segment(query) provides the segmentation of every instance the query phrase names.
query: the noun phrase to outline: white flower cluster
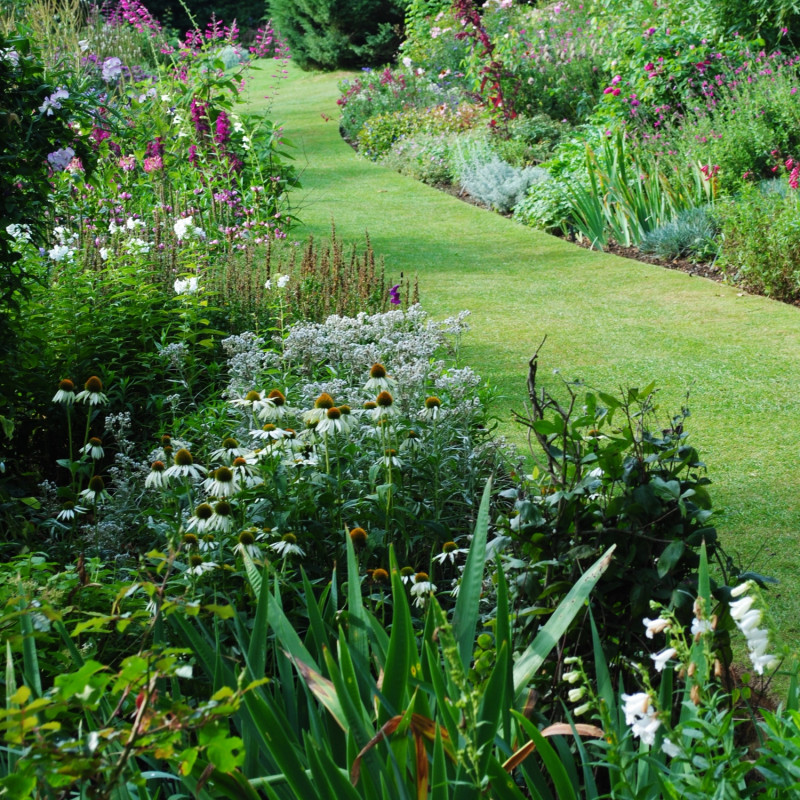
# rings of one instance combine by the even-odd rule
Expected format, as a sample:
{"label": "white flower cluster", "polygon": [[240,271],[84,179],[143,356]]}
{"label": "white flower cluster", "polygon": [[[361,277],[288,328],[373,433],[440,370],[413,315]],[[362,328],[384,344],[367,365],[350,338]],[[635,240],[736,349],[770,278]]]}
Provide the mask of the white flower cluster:
{"label": "white flower cluster", "polygon": [[238,335],[234,335],[222,340],[221,344],[227,358],[227,365],[229,377],[229,382],[226,393],[230,397],[236,397],[247,392],[251,387],[259,384],[264,374],[269,370],[278,367],[280,357],[276,351],[269,349],[265,339],[252,332],[245,332]]}
{"label": "white flower cluster", "polygon": [[78,235],[70,232],[63,226],[58,226],[54,229],[54,233],[57,243],[48,252],[49,257],[56,262],[61,262],[67,260],[72,260],[75,252],[75,244],[78,239]]}
{"label": "white flower cluster", "polygon": [[730,591],[735,600],[730,605],[731,616],[738,628],[745,637],[754,669],[759,675],[763,675],[765,671],[770,671],[778,667],[779,659],[776,655],[767,653],[769,646],[769,632],[766,627],[761,627],[764,615],[761,609],[753,607],[755,597],[746,593],[754,587],[753,581],[748,581]]}
{"label": "white flower cluster", "polygon": [[649,694],[641,691],[632,695],[622,694],[626,724],[631,727],[634,737],[641,738],[642,742],[650,746],[654,743],[656,734],[661,723],[657,716],[655,707]]}
{"label": "white flower cluster", "polygon": [[173,226],[173,229],[178,240],[183,241],[193,237],[203,239],[205,238],[205,232],[194,223],[192,215],[177,219]]}

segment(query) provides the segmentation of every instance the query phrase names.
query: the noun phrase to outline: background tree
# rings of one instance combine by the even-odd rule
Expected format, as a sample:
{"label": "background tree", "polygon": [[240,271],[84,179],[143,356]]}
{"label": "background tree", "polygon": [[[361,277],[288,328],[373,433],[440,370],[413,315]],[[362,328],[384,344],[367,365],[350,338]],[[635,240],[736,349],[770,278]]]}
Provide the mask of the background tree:
{"label": "background tree", "polygon": [[406,3],[402,0],[267,0],[267,16],[271,18],[276,29],[288,42],[293,59],[304,69],[320,69],[327,70],[380,65],[392,61],[400,44]]}

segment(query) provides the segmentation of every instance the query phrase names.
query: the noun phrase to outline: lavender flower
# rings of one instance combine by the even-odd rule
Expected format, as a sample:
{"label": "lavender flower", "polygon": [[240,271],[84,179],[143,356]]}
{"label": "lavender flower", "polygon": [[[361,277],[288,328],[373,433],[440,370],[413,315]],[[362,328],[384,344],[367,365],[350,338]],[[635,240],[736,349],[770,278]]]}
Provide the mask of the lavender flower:
{"label": "lavender flower", "polygon": [[103,62],[102,69],[102,78],[107,84],[119,78],[122,72],[122,61],[117,57],[109,57]]}
{"label": "lavender flower", "polygon": [[60,100],[69,98],[69,93],[64,87],[59,87],[56,91],[47,97],[39,108],[39,112],[47,115],[48,116],[53,116],[53,110],[60,110],[62,107]]}

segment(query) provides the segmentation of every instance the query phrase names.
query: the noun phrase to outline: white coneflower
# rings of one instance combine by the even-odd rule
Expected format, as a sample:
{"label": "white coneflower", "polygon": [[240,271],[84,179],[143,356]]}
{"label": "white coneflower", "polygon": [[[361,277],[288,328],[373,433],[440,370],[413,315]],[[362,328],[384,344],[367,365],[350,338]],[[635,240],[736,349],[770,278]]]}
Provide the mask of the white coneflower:
{"label": "white coneflower", "polygon": [[212,530],[224,532],[230,532],[233,526],[233,518],[232,520],[233,508],[226,500],[221,500],[214,504],[214,514],[210,522],[210,526]]}
{"label": "white coneflower", "polygon": [[203,556],[196,554],[189,557],[189,565],[186,571],[187,575],[201,576],[216,569],[218,565],[214,562],[206,561]]}
{"label": "white coneflower", "polygon": [[96,437],[90,437],[86,444],[82,449],[83,453],[90,456],[93,460],[98,460],[104,458],[104,451],[101,438]]}
{"label": "white coneflower", "polygon": [[400,446],[400,450],[405,452],[414,453],[418,451],[422,446],[422,440],[415,430],[409,430],[405,439]]}
{"label": "white coneflower", "polygon": [[213,507],[208,503],[201,503],[195,508],[193,516],[189,518],[187,525],[187,529],[192,530],[196,530],[198,534],[202,534],[211,529],[214,512]]}
{"label": "white coneflower", "polygon": [[329,434],[334,435],[345,431],[345,424],[342,420],[342,416],[338,407],[327,409],[325,416],[316,424],[316,430],[320,435]]}
{"label": "white coneflower", "polygon": [[296,536],[290,532],[283,535],[279,541],[272,543],[269,547],[280,556],[284,557],[296,555],[301,557],[305,556],[305,552],[297,543]]}
{"label": "white coneflower", "polygon": [[393,391],[396,386],[396,382],[392,377],[388,375],[384,366],[379,363],[374,363],[370,370],[369,377],[363,388],[370,392]]}
{"label": "white coneflower", "polygon": [[328,393],[322,393],[317,399],[312,409],[303,412],[302,417],[303,421],[307,424],[314,424],[320,422],[326,415],[328,410],[336,406],[333,399]]}
{"label": "white coneflower", "polygon": [[231,405],[239,407],[247,407],[252,408],[255,410],[259,407],[263,399],[263,394],[255,389],[249,391],[244,398],[236,398],[229,401]]}
{"label": "white coneflower", "polygon": [[631,695],[623,694],[621,696],[624,703],[624,712],[627,725],[631,726],[634,737],[639,737],[643,743],[650,745],[654,744],[656,731],[660,726],[660,722],[656,715],[656,711],[652,703],[651,697],[647,693],[642,692]]}
{"label": "white coneflower", "polygon": [[251,451],[247,448],[241,447],[236,439],[227,436],[222,442],[222,446],[218,449],[212,452],[211,457],[212,460],[222,461],[227,464],[237,457],[250,455]]}
{"label": "white coneflower", "polygon": [[256,541],[253,529],[245,529],[239,533],[237,544],[233,547],[234,553],[241,554],[245,552],[253,558],[261,559],[261,551]]}
{"label": "white coneflower", "polygon": [[394,403],[392,395],[387,391],[381,391],[376,398],[375,403],[375,407],[372,411],[371,415],[374,420],[379,420],[383,418],[394,416],[398,413]]}
{"label": "white coneflower", "polygon": [[74,520],[78,517],[87,513],[88,509],[77,504],[71,501],[66,501],[63,505],[56,518],[58,520],[62,522],[70,522]]}
{"label": "white coneflower", "polygon": [[52,402],[67,405],[72,405],[76,398],[74,382],[68,379],[62,379],[59,383],[58,390],[53,398]]}
{"label": "white coneflower", "polygon": [[431,582],[427,573],[423,572],[418,572],[414,577],[414,582],[410,590],[411,594],[414,599],[414,604],[420,608],[424,608],[430,600],[431,593],[436,591],[437,587]]}
{"label": "white coneflower", "polygon": [[368,535],[366,530],[360,527],[355,527],[349,531],[349,536],[353,544],[356,548],[360,548],[366,545],[368,539]]}
{"label": "white coneflower", "polygon": [[204,482],[203,487],[209,495],[220,498],[232,496],[238,492],[240,488],[233,470],[224,466],[213,471],[209,477]]}
{"label": "white coneflower", "polygon": [[276,427],[273,423],[267,423],[260,429],[254,429],[250,431],[250,435],[255,439],[263,440],[276,441],[285,438],[288,434],[284,429]]}
{"label": "white coneflower", "polygon": [[389,583],[389,574],[386,569],[381,568],[377,568],[372,570],[371,577],[372,581],[377,584],[384,585]]}
{"label": "white coneflower", "polygon": [[197,535],[193,533],[189,532],[183,535],[182,539],[182,543],[185,548],[189,550],[195,549],[199,549],[199,540]]}
{"label": "white coneflower", "polygon": [[247,488],[262,484],[264,479],[256,472],[255,466],[258,462],[258,457],[255,453],[247,457],[237,457],[232,463],[231,468],[234,474],[234,478],[235,482]]}
{"label": "white coneflower", "polygon": [[415,573],[414,567],[409,566],[405,566],[400,569],[400,577],[404,585],[411,583],[413,584]]}
{"label": "white coneflower", "polygon": [[338,407],[340,414],[340,418],[344,432],[348,433],[354,429],[357,425],[357,421],[355,415],[353,415],[351,407],[347,404],[343,404]]}
{"label": "white coneflower", "polygon": [[421,413],[422,417],[427,420],[434,420],[438,419],[440,413],[441,401],[438,397],[433,396],[426,398],[423,411]]}
{"label": "white coneflower", "polygon": [[104,404],[108,402],[107,396],[102,392],[103,388],[102,382],[97,376],[93,376],[88,379],[84,385],[84,390],[77,394],[75,400],[85,402],[90,405],[95,405]]}
{"label": "white coneflower", "polygon": [[192,480],[200,480],[207,472],[206,468],[194,463],[193,457],[189,450],[185,448],[181,448],[175,453],[173,466],[169,467],[165,472],[165,477],[168,478],[176,477],[181,478],[189,478]]}
{"label": "white coneflower", "polygon": [[469,550],[465,548],[459,548],[455,542],[452,541],[444,543],[442,547],[442,552],[436,556],[432,557],[434,562],[442,563],[447,560],[452,564],[454,564],[458,556],[468,554]]}
{"label": "white coneflower", "polygon": [[198,549],[202,552],[209,552],[217,548],[217,542],[213,533],[207,533],[200,537],[198,544]]}
{"label": "white coneflower", "polygon": [[169,481],[165,474],[166,467],[164,462],[160,460],[152,461],[149,473],[145,479],[145,488],[160,489],[166,487]]}
{"label": "white coneflower", "polygon": [[383,463],[386,468],[393,467],[399,469],[403,467],[403,464],[397,456],[397,451],[388,447],[384,452]]}
{"label": "white coneflower", "polygon": [[257,410],[258,418],[265,422],[279,422],[294,411],[287,405],[285,396],[279,389],[273,389],[264,398]]}
{"label": "white coneflower", "polygon": [[88,487],[79,494],[81,498],[95,505],[99,505],[104,503],[111,499],[109,494],[105,489],[105,485],[102,477],[96,475],[89,479]]}

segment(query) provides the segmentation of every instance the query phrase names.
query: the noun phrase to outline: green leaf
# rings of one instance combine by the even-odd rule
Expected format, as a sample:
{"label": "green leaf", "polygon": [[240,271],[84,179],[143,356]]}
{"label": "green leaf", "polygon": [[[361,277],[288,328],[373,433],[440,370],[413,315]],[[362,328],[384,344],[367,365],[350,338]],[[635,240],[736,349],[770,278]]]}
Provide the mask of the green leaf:
{"label": "green leaf", "polygon": [[509,655],[509,642],[504,642],[499,646],[496,662],[486,685],[479,709],[478,718],[478,729],[476,733],[476,742],[480,757],[478,768],[479,774],[484,774],[488,766],[488,761],[492,754],[492,744],[497,733],[498,723],[504,699],[509,688],[507,682]]}
{"label": "green leaf", "polygon": [[36,644],[33,626],[29,613],[20,614],[20,625],[22,636],[23,666],[23,675],[25,683],[33,692],[36,697],[41,697],[42,693],[41,675],[39,667]]}
{"label": "green leaf", "polygon": [[536,673],[583,606],[595,585],[610,564],[615,544],[581,577],[562,601],[544,626],[540,628],[534,640],[515,663],[514,670],[514,692],[518,697]]}
{"label": "green leaf", "polygon": [[361,664],[367,664],[369,659],[368,646],[368,631],[369,625],[363,604],[360,577],[352,539],[345,530],[345,537],[347,553],[348,583],[347,591],[348,595],[349,629],[351,646]]}
{"label": "green leaf", "polygon": [[412,659],[416,662],[417,658],[414,634],[406,591],[401,579],[393,547],[390,551],[390,565],[394,614],[388,650],[384,670],[383,693],[387,705],[382,704],[379,713],[379,721],[382,725],[393,715],[400,713],[405,706]]}
{"label": "green leaf", "polygon": [[247,648],[247,659],[252,679],[258,679],[265,675],[266,665],[269,598],[268,566],[265,565],[252,628],[249,644]]}
{"label": "green leaf", "polygon": [[577,796],[566,769],[561,760],[546,738],[542,736],[538,729],[520,713],[513,711],[514,715],[526,733],[535,744],[538,755],[541,759],[555,788],[558,800],[577,800]]}
{"label": "green leaf", "polygon": [[685,543],[681,540],[674,540],[664,550],[658,560],[657,567],[658,578],[662,578],[672,571],[682,557],[685,551]]}
{"label": "green leaf", "polygon": [[460,656],[465,669],[469,668],[475,637],[486,557],[486,544],[487,540],[492,481],[490,477],[485,486],[477,518],[473,537],[463,572],[453,617],[453,628]]}
{"label": "green leaf", "polygon": [[222,735],[214,739],[207,747],[207,755],[210,762],[214,764],[217,769],[225,773],[231,773],[244,762],[243,741],[237,737],[229,737],[226,732]]}

